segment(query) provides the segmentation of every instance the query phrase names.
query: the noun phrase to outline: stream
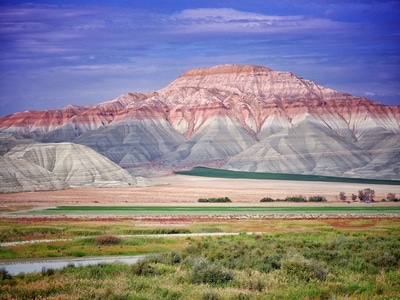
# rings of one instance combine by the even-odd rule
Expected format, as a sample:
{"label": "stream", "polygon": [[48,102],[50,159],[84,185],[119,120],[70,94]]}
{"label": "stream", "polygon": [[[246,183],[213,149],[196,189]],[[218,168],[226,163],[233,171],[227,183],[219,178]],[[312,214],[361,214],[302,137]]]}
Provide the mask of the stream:
{"label": "stream", "polygon": [[[110,256],[104,257],[96,257],[68,258],[40,259],[22,260],[0,261],[0,269],[4,269],[11,275],[17,275],[23,273],[29,273],[42,272],[42,270],[53,269],[61,269],[69,265],[81,266],[92,265],[102,263],[106,263],[119,262],[129,264],[133,264],[146,256],[143,255],[139,255],[135,256],[119,256],[114,257]],[[160,234],[128,235],[119,235],[119,237],[177,237],[200,236],[215,236],[238,235],[241,233],[217,232],[212,233],[194,233],[172,234]],[[59,239],[50,239],[34,240],[22,241],[6,242],[0,243],[0,247],[7,247],[25,244],[45,243],[57,241],[66,241],[85,237],[75,237],[77,238]],[[249,235],[254,233],[245,233]]]}
{"label": "stream", "polygon": [[108,263],[119,262],[129,264],[134,264],[139,260],[145,257],[145,255],[138,255],[136,256],[112,257],[102,257],[80,258],[70,258],[56,259],[40,260],[22,261],[4,262],[0,262],[0,269],[4,269],[11,275],[17,275],[23,273],[29,273],[42,272],[42,270],[53,269],[61,269],[69,265],[73,265],[78,267],[103,263]]}

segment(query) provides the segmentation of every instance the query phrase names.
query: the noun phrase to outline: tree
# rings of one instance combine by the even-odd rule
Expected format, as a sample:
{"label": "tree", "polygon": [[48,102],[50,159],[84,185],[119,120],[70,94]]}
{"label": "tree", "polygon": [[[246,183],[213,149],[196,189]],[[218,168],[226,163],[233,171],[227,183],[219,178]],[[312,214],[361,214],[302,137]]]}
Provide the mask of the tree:
{"label": "tree", "polygon": [[343,191],[339,193],[339,196],[340,200],[345,201],[346,201],[347,197],[346,198],[345,191],[344,193]]}
{"label": "tree", "polygon": [[368,189],[361,190],[357,193],[359,194],[358,197],[361,200],[359,201],[368,202],[374,201],[375,193],[376,192],[372,189],[366,188]]}
{"label": "tree", "polygon": [[396,194],[394,193],[388,193],[386,199],[389,201],[394,201],[398,200],[396,198]]}

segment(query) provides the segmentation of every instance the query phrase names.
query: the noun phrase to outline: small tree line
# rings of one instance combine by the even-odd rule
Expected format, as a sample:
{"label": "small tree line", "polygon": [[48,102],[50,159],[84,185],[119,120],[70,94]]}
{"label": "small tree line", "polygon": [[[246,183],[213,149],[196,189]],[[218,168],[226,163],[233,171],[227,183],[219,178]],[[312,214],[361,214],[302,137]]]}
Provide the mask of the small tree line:
{"label": "small tree line", "polygon": [[260,202],[325,202],[328,200],[323,196],[318,195],[314,196],[311,196],[307,199],[306,197],[299,195],[301,196],[289,196],[283,199],[277,198],[278,199],[274,199],[270,197],[265,197],[260,200]]}
{"label": "small tree line", "polygon": [[220,197],[218,198],[202,198],[198,199],[198,202],[209,203],[217,203],[232,202],[230,198],[226,197]]}
{"label": "small tree line", "polygon": [[[314,196],[311,196],[307,199],[306,197],[299,195],[301,196],[289,196],[283,199],[274,199],[270,197],[265,197],[260,200],[260,202],[325,202],[328,200],[323,196],[318,195]],[[198,202],[207,203],[223,203],[232,202],[231,198],[225,197],[220,197],[218,198],[202,198],[198,199]]]}
{"label": "small tree line", "polygon": [[[339,199],[346,202],[350,203],[351,201],[356,202],[358,201],[367,203],[376,201],[375,198],[376,197],[375,190],[368,188],[358,191],[358,195],[353,193],[348,197],[344,191],[339,193]],[[278,198],[265,197],[260,200],[260,202],[326,202],[327,200],[324,196],[318,195],[311,196],[307,198],[304,196],[301,195],[297,196],[288,196],[282,199]],[[198,202],[209,203],[225,203],[232,202],[231,198],[225,197],[219,197],[217,198],[202,198],[198,199]],[[394,193],[388,193],[386,199],[381,199],[381,201],[399,202],[400,198]]]}
{"label": "small tree line", "polygon": [[[351,193],[353,194],[349,197],[346,196],[345,192],[340,192],[339,195],[340,200],[350,202],[349,198],[350,199],[354,202],[355,202],[359,201],[368,203],[371,202],[375,202],[375,190],[369,188],[365,188],[367,189],[360,190],[359,189],[358,194]],[[395,193],[388,193],[386,199],[381,199],[381,201],[391,201],[396,202],[400,201],[400,198],[397,198]]]}

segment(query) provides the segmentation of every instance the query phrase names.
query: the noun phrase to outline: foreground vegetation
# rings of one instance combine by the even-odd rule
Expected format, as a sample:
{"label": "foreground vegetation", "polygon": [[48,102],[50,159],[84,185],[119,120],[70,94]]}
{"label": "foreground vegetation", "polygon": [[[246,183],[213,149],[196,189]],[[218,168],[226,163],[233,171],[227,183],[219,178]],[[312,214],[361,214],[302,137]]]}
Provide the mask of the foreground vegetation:
{"label": "foreground vegetation", "polygon": [[[30,226],[22,226],[23,219],[3,220],[0,227],[3,232],[11,224],[24,240],[29,237],[28,228],[36,228],[36,232],[58,226],[58,232],[45,234],[52,236],[73,235],[74,231],[80,229],[80,234],[92,232],[92,236],[74,241],[65,241],[59,249],[78,245],[82,255],[92,255],[96,248],[102,255],[124,250],[124,254],[155,253],[135,265],[128,265],[117,263],[79,267],[69,266],[61,270],[44,270],[40,273],[12,276],[0,271],[0,299],[36,299],[40,298],[59,299],[396,299],[400,293],[400,232],[399,219],[373,219],[369,218],[351,219],[313,219],[309,220],[271,219],[250,219],[222,220],[209,219],[192,223],[187,219],[148,219],[144,220],[112,219],[100,221],[95,219],[53,220],[49,219],[42,220],[29,219]],[[149,237],[137,236],[123,237],[122,233],[172,233],[181,232],[222,232],[227,231],[243,233],[235,236],[205,237]],[[40,249],[57,253],[58,242],[25,246],[40,258]],[[20,246],[0,247],[3,256],[7,252],[20,251]]]}

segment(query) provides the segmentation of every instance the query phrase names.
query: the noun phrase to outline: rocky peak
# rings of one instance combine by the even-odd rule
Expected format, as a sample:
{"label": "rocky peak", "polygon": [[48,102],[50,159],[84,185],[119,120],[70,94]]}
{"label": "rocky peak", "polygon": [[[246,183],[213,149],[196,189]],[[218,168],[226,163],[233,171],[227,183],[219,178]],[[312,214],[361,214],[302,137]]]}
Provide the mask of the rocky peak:
{"label": "rocky peak", "polygon": [[228,167],[237,170],[326,174],[374,177],[378,169],[382,173],[377,177],[398,178],[399,172],[400,106],[387,106],[362,98],[356,97],[327,88],[288,72],[275,71],[265,67],[250,65],[220,65],[215,67],[194,69],[185,72],[165,88],[147,94],[131,93],[123,95],[113,100],[90,106],[69,106],[63,109],[37,112],[24,112],[0,118],[0,134],[8,135],[1,144],[4,153],[24,138],[44,142],[62,142],[69,141],[88,146],[137,175],[148,174],[154,166],[163,169],[187,168],[191,166],[229,163]]}
{"label": "rocky peak", "polygon": [[242,73],[263,73],[261,72],[268,73],[274,71],[266,67],[254,65],[246,65],[228,64],[223,65],[219,65],[207,68],[197,68],[189,70],[182,74],[180,77],[203,76],[219,74],[219,75],[223,74]]}
{"label": "rocky peak", "polygon": [[183,88],[212,89],[226,91],[237,94],[255,95],[262,98],[266,101],[280,100],[283,101],[296,101],[306,99],[313,99],[328,100],[340,98],[349,98],[348,94],[338,92],[328,88],[323,87],[313,82],[294,75],[290,72],[275,71],[262,66],[252,65],[239,65],[229,64],[206,68],[193,69],[184,73],[169,85],[165,88],[159,91],[162,92],[181,89]]}

